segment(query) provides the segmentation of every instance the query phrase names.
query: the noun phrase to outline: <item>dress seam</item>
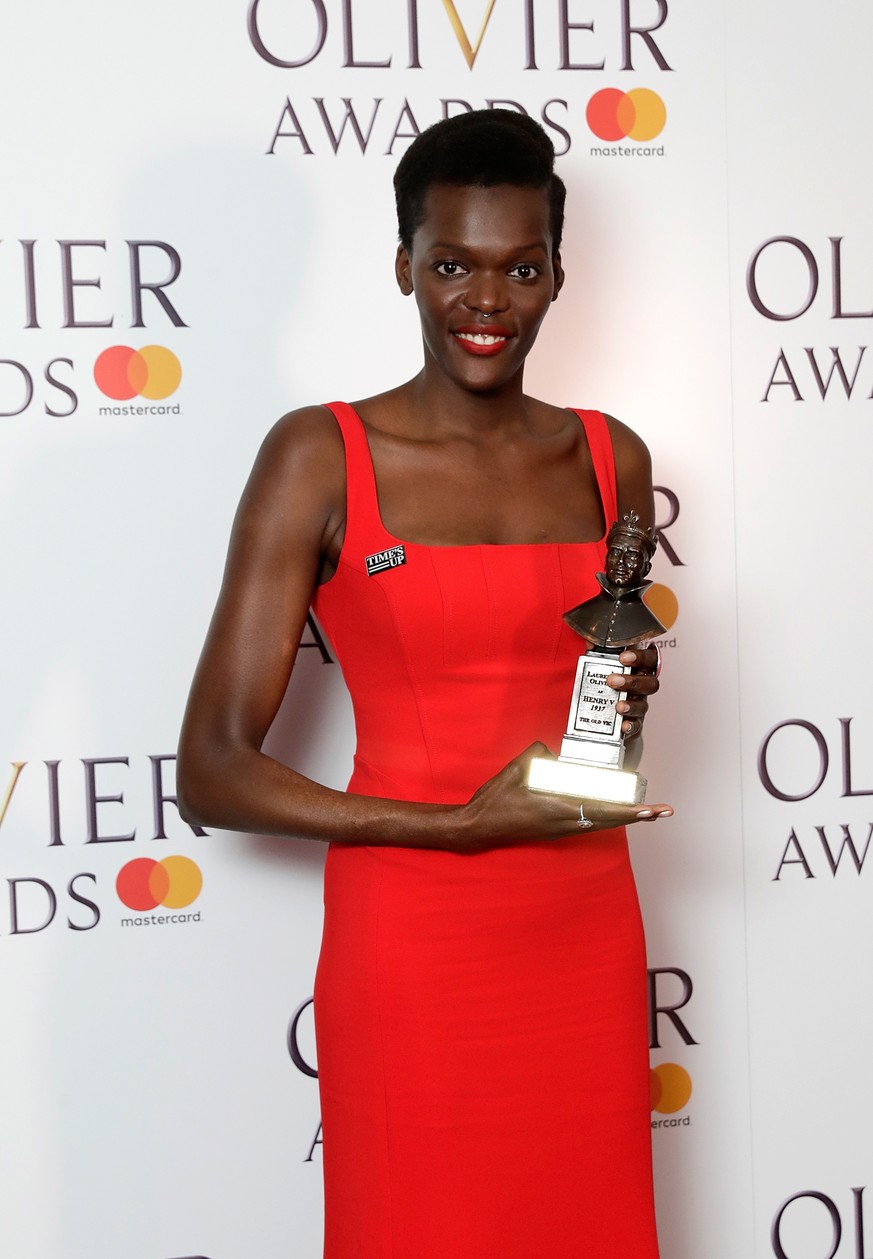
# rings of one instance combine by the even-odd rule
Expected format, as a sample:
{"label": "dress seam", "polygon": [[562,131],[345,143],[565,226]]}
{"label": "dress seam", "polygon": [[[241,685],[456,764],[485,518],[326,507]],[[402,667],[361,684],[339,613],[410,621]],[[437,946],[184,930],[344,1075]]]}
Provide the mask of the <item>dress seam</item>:
{"label": "dress seam", "polygon": [[375,980],[377,1001],[376,1006],[378,1014],[381,1063],[386,1171],[386,1176],[388,1203],[388,1220],[390,1255],[385,1259],[391,1259],[395,1251],[392,1169],[392,1163],[390,1143],[390,1132],[384,1026],[383,1025],[383,1009],[380,986],[381,970],[381,938],[382,888],[385,876],[384,863],[380,860],[377,914],[375,928],[376,942],[376,969]]}
{"label": "dress seam", "polygon": [[[554,635],[552,643],[551,659],[556,660],[559,652],[562,629],[564,622],[556,617]],[[557,568],[556,577],[561,593],[561,602],[566,597],[565,588],[563,559],[560,552],[557,557]]]}
{"label": "dress seam", "polygon": [[[391,615],[402,647],[404,663],[412,692],[415,698],[415,710],[423,738],[424,750],[433,791],[437,789],[432,756],[433,738],[426,715],[426,710],[417,675],[412,667],[410,647],[402,620],[398,614],[395,600],[392,593],[381,587],[391,610]],[[439,586],[438,576],[432,557],[429,557],[435,580]]]}
{"label": "dress seam", "polygon": [[494,631],[495,611],[494,596],[489,576],[489,567],[485,559],[485,554],[479,551],[479,560],[486,593],[487,609],[487,634],[485,654],[486,659],[492,659],[494,652]]}
{"label": "dress seam", "polygon": [[[414,707],[422,737],[422,742],[432,789],[436,792],[436,776],[434,772],[432,753],[433,739],[425,711],[425,706],[418,679],[412,665],[412,659],[407,638],[398,610],[394,594],[377,581],[372,589],[379,592],[386,606],[401,645],[404,668],[408,684],[415,701]],[[361,573],[351,562],[340,557],[340,564],[332,582],[318,589],[327,591],[332,585],[343,565],[355,572]],[[349,686],[349,691],[355,721],[356,733],[354,756],[358,757],[357,716],[355,699]],[[331,642],[338,662],[342,671],[342,652]],[[433,560],[429,556],[429,560],[436,576]],[[379,773],[378,767],[372,766]],[[314,611],[318,614],[317,606]]]}

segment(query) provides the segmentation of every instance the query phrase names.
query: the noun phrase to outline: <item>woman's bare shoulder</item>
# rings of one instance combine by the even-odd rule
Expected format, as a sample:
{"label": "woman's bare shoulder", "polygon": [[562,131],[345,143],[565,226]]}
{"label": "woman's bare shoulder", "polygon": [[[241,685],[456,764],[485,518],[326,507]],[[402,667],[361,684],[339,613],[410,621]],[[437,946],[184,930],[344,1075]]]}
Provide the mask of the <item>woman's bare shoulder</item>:
{"label": "woman's bare shoulder", "polygon": [[652,470],[651,455],[645,442],[632,428],[610,415],[605,416],[612,441],[615,464],[619,515],[628,510],[634,510],[648,528],[654,523],[654,507],[652,485]]}
{"label": "woman's bare shoulder", "polygon": [[342,436],[336,419],[327,407],[319,405],[311,405],[295,409],[285,414],[275,422],[264,438],[259,456],[291,471],[300,464],[324,464],[331,467],[342,466],[343,446]]}
{"label": "woman's bare shoulder", "polygon": [[320,531],[328,521],[343,514],[345,501],[345,464],[343,439],[335,418],[327,408],[320,406],[305,406],[287,413],[274,423],[262,442],[241,500],[242,515],[251,519],[269,519],[282,527],[299,528],[300,519],[306,519]]}
{"label": "woman's bare shoulder", "polygon": [[612,441],[617,469],[620,462],[628,466],[641,465],[650,469],[651,465],[651,458],[647,445],[639,435],[631,427],[609,414],[604,415]]}

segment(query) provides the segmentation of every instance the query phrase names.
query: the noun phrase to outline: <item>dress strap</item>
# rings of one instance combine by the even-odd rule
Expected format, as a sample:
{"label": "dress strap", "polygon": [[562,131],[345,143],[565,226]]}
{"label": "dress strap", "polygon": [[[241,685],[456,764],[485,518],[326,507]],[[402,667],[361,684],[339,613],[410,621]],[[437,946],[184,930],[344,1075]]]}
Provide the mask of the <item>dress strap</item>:
{"label": "dress strap", "polygon": [[617,518],[617,492],[614,454],[611,436],[605,417],[601,411],[574,409],[584,427],[590,450],[604,514],[606,533]]}
{"label": "dress strap", "polygon": [[374,469],[366,431],[359,415],[349,404],[341,401],[324,404],[333,414],[340,428],[345,448],[346,470],[346,521],[343,553],[356,554],[360,545],[366,553],[394,545],[395,539],[386,531],[380,515]]}

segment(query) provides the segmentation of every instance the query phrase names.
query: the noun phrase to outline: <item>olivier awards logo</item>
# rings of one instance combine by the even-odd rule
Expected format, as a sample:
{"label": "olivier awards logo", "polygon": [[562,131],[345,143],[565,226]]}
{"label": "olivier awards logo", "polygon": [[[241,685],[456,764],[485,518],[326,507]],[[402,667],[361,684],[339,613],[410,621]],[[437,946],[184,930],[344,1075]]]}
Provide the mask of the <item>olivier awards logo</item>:
{"label": "olivier awards logo", "polygon": [[39,412],[46,417],[65,419],[77,413],[83,388],[94,383],[105,398],[128,405],[99,406],[99,415],[138,415],[181,414],[180,404],[164,402],[178,390],[183,373],[177,355],[164,345],[149,344],[137,349],[124,345],[112,345],[100,352],[92,368],[83,370],[80,362],[81,330],[113,329],[122,323],[134,330],[168,323],[173,329],[186,328],[175,294],[168,292],[179,278],[183,263],[175,246],[164,240],[128,240],[116,242],[97,238],[72,240],[21,240],[0,245],[0,284],[10,296],[10,307],[19,306],[22,350],[13,357],[0,357],[0,420]]}
{"label": "olivier awards logo", "polygon": [[[296,1008],[289,1021],[286,1036],[286,1044],[289,1056],[296,1069],[311,1080],[316,1080],[318,1076],[315,1054],[315,1043],[313,1013],[313,997],[307,997]],[[302,1161],[312,1163],[317,1148],[323,1145],[322,1132],[322,1125],[319,1119],[315,1132],[308,1144],[306,1154]]]}
{"label": "olivier awards logo", "polygon": [[769,1238],[775,1259],[863,1259],[869,1254],[865,1244],[865,1186],[856,1187],[839,1194],[827,1193],[819,1189],[805,1189],[791,1194],[778,1207],[772,1220]]}
{"label": "olivier awards logo", "polygon": [[[590,148],[590,154],[663,156],[664,147],[649,144],[664,130],[667,110],[660,95],[650,87],[606,88],[591,95],[591,74],[625,72],[671,72],[668,0],[623,0],[613,25],[581,9],[571,15],[567,0],[481,0],[481,7],[449,0],[411,0],[396,6],[389,24],[381,0],[249,0],[246,34],[252,51],[273,73],[282,72],[284,93],[270,122],[264,151],[269,155],[393,156],[427,126],[454,113],[482,108],[510,108],[537,118],[551,135],[558,157],[592,134],[608,146]],[[418,95],[421,72],[438,75],[452,85],[447,96]],[[548,73],[550,82],[567,82],[565,95],[546,98],[536,92],[538,70]],[[517,93],[525,99],[506,98],[506,77],[522,71],[532,90]],[[343,84],[336,97],[324,95],[325,81]],[[375,96],[354,93],[364,75],[367,89]],[[572,72],[568,78],[555,79],[554,71]]]}
{"label": "olivier awards logo", "polygon": [[[675,967],[651,968],[648,973],[649,1003],[650,1051],[663,1050],[665,1040],[684,1049],[699,1044],[689,1030],[685,1011],[692,998],[694,989],[690,974],[683,969]],[[650,1108],[660,1117],[651,1120],[652,1129],[683,1129],[691,1126],[691,1114],[681,1114],[689,1104],[693,1091],[691,1075],[684,1065],[671,1061],[664,1061],[650,1068]]]}
{"label": "olivier awards logo", "polygon": [[[117,903],[136,914],[115,920],[122,928],[201,922],[200,910],[190,908],[202,893],[203,877],[198,863],[186,856],[134,857],[119,866],[117,844],[134,844],[143,829],[151,842],[167,841],[169,831],[182,830],[202,838],[208,832],[173,816],[177,798],[167,781],[167,767],[176,762],[173,754],[148,756],[148,769],[140,786],[151,800],[150,817],[121,821],[126,795],[119,789],[121,776],[130,772],[130,757],[80,757],[78,765],[53,759],[42,762],[14,761],[4,789],[0,789],[0,840],[7,853],[21,851],[15,832],[18,826],[35,827],[44,851],[39,861],[27,858],[27,864],[15,871],[11,857],[4,860],[6,895],[0,899],[0,936],[23,937],[38,935],[49,929],[84,933],[111,919],[112,897],[107,901],[107,886],[114,886]],[[80,862],[75,855],[80,844],[89,854]],[[44,832],[39,836],[40,814],[43,818]]]}
{"label": "olivier awards logo", "polygon": [[[746,271],[746,293],[753,308],[778,336],[772,339],[766,369],[762,372],[760,401],[848,403],[873,400],[873,357],[868,344],[857,344],[858,320],[873,320],[873,299],[863,287],[857,255],[843,248],[845,238],[833,235],[814,245],[795,236],[779,235],[766,238],[751,254]],[[810,345],[802,320],[809,313],[835,322],[829,341],[837,341],[845,330],[852,345]]]}
{"label": "olivier awards logo", "polygon": [[[666,505],[665,515],[657,514],[655,527],[658,541],[658,556],[663,556],[672,567],[683,568],[685,564],[678,554],[670,529],[675,525],[680,513],[680,504],[678,496],[672,489],[660,485],[654,487],[657,502],[662,497]],[[644,594],[644,602],[669,633],[679,617],[679,601],[672,587],[654,580]],[[674,634],[655,640],[662,652],[676,647],[678,640]]]}
{"label": "olivier awards logo", "polygon": [[[817,797],[827,782],[838,779],[840,800],[848,801],[873,797],[873,785],[861,785],[854,763],[860,760],[854,746],[865,732],[853,727],[853,717],[840,717],[824,728],[804,718],[786,718],[767,730],[758,750],[757,767],[759,781],[770,797],[787,805],[796,805]],[[852,878],[862,876],[873,836],[873,824],[868,813],[860,820],[849,818],[846,804],[841,821],[815,820],[812,825],[796,821],[779,840],[779,855],[772,878],[774,882],[844,877]]]}

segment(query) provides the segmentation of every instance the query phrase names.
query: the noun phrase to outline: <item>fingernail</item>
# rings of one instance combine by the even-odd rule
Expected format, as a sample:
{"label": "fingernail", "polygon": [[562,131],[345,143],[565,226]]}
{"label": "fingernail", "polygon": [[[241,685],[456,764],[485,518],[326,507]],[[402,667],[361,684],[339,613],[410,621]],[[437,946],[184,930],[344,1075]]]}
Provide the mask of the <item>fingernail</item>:
{"label": "fingernail", "polygon": [[646,809],[638,812],[636,816],[639,818],[650,818],[655,816],[654,811],[650,809]]}
{"label": "fingernail", "polygon": [[621,689],[623,688],[625,681],[625,675],[610,674],[606,680],[608,685]]}
{"label": "fingernail", "polygon": [[620,654],[619,659],[621,663],[628,664],[635,664],[637,661],[637,654],[633,651],[625,651]]}
{"label": "fingernail", "polygon": [[630,708],[630,704],[626,701],[621,701],[616,704],[616,711],[622,714],[628,712]]}

